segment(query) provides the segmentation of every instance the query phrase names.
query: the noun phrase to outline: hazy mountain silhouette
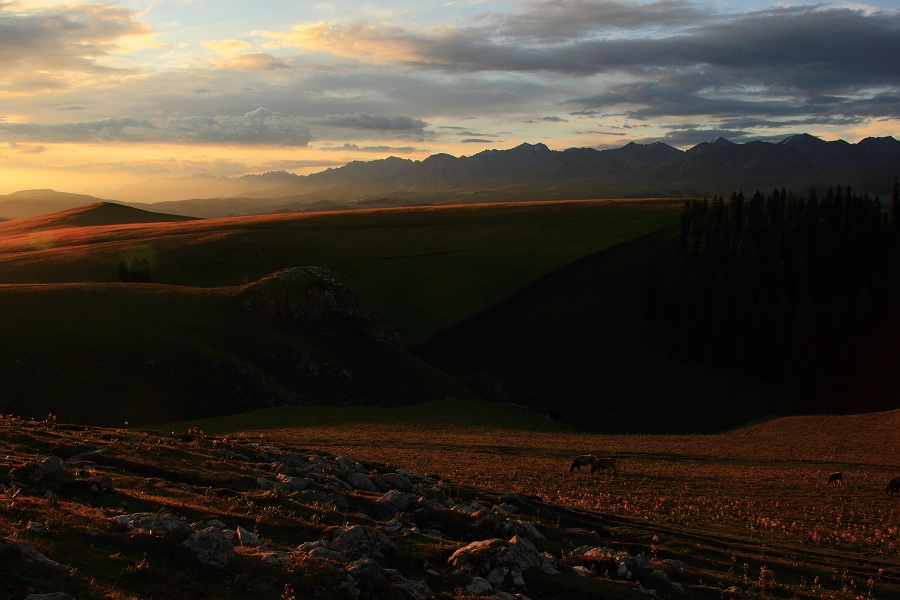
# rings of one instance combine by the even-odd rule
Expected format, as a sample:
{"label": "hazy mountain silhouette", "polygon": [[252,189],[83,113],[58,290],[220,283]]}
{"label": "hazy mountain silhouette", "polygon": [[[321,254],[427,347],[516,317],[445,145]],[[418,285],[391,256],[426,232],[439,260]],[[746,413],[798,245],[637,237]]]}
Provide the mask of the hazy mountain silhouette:
{"label": "hazy mountain silhouette", "polygon": [[[616,149],[573,148],[556,152],[543,144],[522,144],[509,150],[486,150],[470,156],[433,155],[421,161],[392,157],[370,161],[356,161],[304,177],[281,171],[233,178],[204,176],[152,181],[111,192],[110,196],[153,211],[202,217],[214,217],[247,214],[442,203],[625,197],[700,197],[783,187],[802,193],[811,186],[850,185],[857,191],[888,196],[892,179],[900,170],[900,142],[892,137],[866,138],[854,145],[842,140],[828,142],[807,134],[796,134],[776,143],[760,141],[734,143],[721,137],[683,151],[663,143],[641,144],[633,142]],[[0,197],[0,219],[19,218],[96,202],[96,198],[36,190]]]}

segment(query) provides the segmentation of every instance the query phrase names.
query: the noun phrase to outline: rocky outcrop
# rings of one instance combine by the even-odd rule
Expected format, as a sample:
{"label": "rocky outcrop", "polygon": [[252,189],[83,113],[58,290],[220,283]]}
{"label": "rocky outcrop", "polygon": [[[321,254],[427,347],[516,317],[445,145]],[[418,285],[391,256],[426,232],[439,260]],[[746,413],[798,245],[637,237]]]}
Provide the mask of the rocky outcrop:
{"label": "rocky outcrop", "polygon": [[[564,572],[569,586],[575,575],[631,588],[652,584],[658,598],[684,597],[686,586],[674,580],[686,575],[689,567],[676,559],[657,560],[645,554],[587,545],[561,551],[560,539],[570,534],[551,525],[553,507],[537,498],[508,492],[501,496],[450,485],[437,475],[426,475],[316,450],[284,449],[245,439],[154,432],[94,435],[84,431],[84,437],[110,444],[94,464],[70,465],[43,456],[18,458],[10,470],[25,478],[43,472],[39,484],[65,472],[84,484],[59,490],[60,502],[85,504],[73,512],[97,520],[80,531],[65,531],[47,515],[31,514],[15,528],[16,541],[0,537],[0,566],[18,561],[27,571],[44,572],[47,583],[28,590],[83,595],[76,582],[68,587],[55,585],[76,569],[87,576],[90,568],[82,557],[59,552],[58,540],[65,538],[65,547],[80,537],[87,546],[97,537],[104,547],[118,547],[105,571],[121,573],[116,585],[134,583],[133,594],[156,569],[180,569],[178,579],[191,580],[191,569],[222,573],[204,581],[226,580],[239,587],[249,573],[266,573],[260,579],[313,582],[293,597],[445,599],[460,598],[524,599],[523,590],[532,590],[540,598],[549,578]],[[17,505],[19,484],[4,479],[4,500]],[[24,484],[22,495],[52,499],[45,488]],[[0,597],[24,598],[22,591],[11,594],[0,577]],[[101,476],[114,482],[101,491],[92,488]],[[156,511],[125,512],[130,503]],[[22,504],[26,511],[48,503],[42,500]],[[119,485],[142,488],[125,494],[115,489]],[[119,469],[139,470],[116,480]],[[89,507],[81,493],[100,501]],[[177,500],[158,501],[174,491]],[[71,566],[53,560],[62,555]],[[17,539],[27,537],[38,549]],[[182,599],[196,590],[173,595]],[[571,534],[586,539],[585,531]]]}
{"label": "rocky outcrop", "polygon": [[353,327],[375,342],[396,348],[401,348],[399,335],[381,323],[365,308],[359,295],[353,289],[334,278],[327,270],[320,267],[294,267],[279,271],[246,286],[238,296],[241,305],[249,310],[278,318],[300,322],[314,329],[326,329],[335,321],[343,322]]}

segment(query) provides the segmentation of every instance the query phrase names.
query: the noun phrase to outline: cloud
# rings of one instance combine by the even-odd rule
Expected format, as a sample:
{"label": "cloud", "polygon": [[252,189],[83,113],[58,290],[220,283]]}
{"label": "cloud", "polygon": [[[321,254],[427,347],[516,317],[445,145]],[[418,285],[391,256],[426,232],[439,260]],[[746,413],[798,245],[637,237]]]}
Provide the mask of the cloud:
{"label": "cloud", "polygon": [[226,69],[240,71],[268,71],[289,67],[283,60],[267,53],[247,53],[218,59],[213,62],[214,67],[220,69]]}
{"label": "cloud", "polygon": [[334,127],[369,130],[398,131],[420,131],[428,125],[424,121],[405,116],[388,117],[363,113],[355,113],[351,114],[341,114],[329,115],[314,119],[315,123]]}
{"label": "cloud", "polygon": [[9,148],[23,154],[38,154],[43,153],[46,149],[46,147],[41,145],[33,145],[21,144],[14,142],[9,142],[8,145]]}
{"label": "cloud", "polygon": [[526,3],[527,10],[520,13],[487,15],[482,18],[489,23],[486,28],[493,32],[495,38],[515,40],[520,43],[527,42],[534,44],[567,43],[574,39],[590,38],[618,30],[631,30],[653,28],[668,28],[690,26],[710,16],[709,11],[684,0],[667,0],[645,4],[633,2],[571,0],[541,0]]}
{"label": "cloud", "polygon": [[[29,91],[59,87],[69,81],[73,73],[100,75],[115,70],[102,62],[127,38],[151,35],[151,28],[136,20],[137,13],[122,6],[111,4],[71,4],[36,6],[23,2],[0,3],[0,76],[5,82],[0,88]],[[34,77],[39,72],[43,77]]]}
{"label": "cloud", "polygon": [[241,116],[235,117],[224,116],[208,117],[195,116],[170,119],[160,124],[128,117],[59,124],[21,123],[0,122],[0,133],[4,132],[17,140],[26,140],[44,142],[126,142],[297,146],[306,146],[311,138],[310,129],[298,119],[274,112],[265,108],[258,108]]}
{"label": "cloud", "polygon": [[490,143],[496,143],[496,140],[481,138],[466,138],[459,141],[462,143],[470,144],[479,143],[485,144]]}
{"label": "cloud", "polygon": [[319,150],[328,151],[350,151],[367,152],[385,154],[389,153],[402,154],[411,154],[421,152],[417,148],[406,146],[407,147],[377,146],[359,146],[356,144],[346,143],[341,146],[322,146]]}
{"label": "cloud", "polygon": [[573,97],[574,103],[596,110],[640,105],[621,112],[640,120],[662,116],[711,115],[795,116],[804,113],[893,117],[900,115],[900,106],[895,101],[900,92],[900,62],[895,59],[900,43],[900,11],[880,11],[845,8],[831,5],[787,6],[740,13],[720,13],[686,0],[672,0],[649,3],[577,0],[554,1],[542,0],[526,3],[523,10],[512,13],[485,13],[467,27],[440,27],[424,30],[356,21],[300,25],[289,32],[265,34],[274,41],[360,61],[458,75],[465,73],[524,74],[549,82],[551,77],[565,77],[567,83],[597,90],[594,94]]}

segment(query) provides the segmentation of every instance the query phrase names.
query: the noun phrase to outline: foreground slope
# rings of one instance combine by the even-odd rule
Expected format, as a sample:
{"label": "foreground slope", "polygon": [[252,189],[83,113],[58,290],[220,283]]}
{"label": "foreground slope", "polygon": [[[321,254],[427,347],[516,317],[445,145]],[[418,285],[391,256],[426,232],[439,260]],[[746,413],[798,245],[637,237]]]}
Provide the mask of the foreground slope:
{"label": "foreground slope", "polygon": [[[1,417],[0,446],[10,471],[0,475],[5,519],[0,520],[0,595],[16,599],[35,593],[82,599],[302,597],[464,600],[520,594],[532,599],[660,599],[785,598],[845,600],[900,598],[900,561],[896,536],[900,523],[900,502],[881,491],[896,466],[881,464],[883,446],[858,436],[843,417],[765,424],[793,432],[772,447],[753,437],[757,428],[713,436],[589,436],[478,427],[475,420],[465,427],[342,426],[242,432],[223,436],[97,428]],[[596,475],[568,472],[573,450],[619,449],[620,470]],[[856,418],[898,427],[899,411]],[[837,466],[845,472],[844,486],[826,487],[826,474]],[[808,443],[820,441],[837,449],[826,454]]]}

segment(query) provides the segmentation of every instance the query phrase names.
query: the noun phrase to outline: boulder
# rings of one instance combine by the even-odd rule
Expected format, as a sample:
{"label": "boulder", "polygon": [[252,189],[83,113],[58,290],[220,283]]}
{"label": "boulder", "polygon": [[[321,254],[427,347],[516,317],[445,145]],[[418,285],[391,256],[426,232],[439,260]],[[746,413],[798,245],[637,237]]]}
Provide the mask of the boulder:
{"label": "boulder", "polygon": [[165,535],[173,533],[186,533],[190,530],[190,526],[180,519],[169,513],[163,512],[142,512],[119,516],[111,520],[121,526],[127,527],[132,530],[140,531],[158,535]]}
{"label": "boulder", "polygon": [[361,473],[351,473],[346,479],[347,481],[354,489],[359,490],[375,492],[381,491],[372,481],[369,477]]}
{"label": "boulder", "polygon": [[48,570],[62,572],[70,572],[70,568],[47,557],[31,546],[25,543],[20,543],[18,546],[19,551],[24,559],[35,564],[40,567]]}
{"label": "boulder", "polygon": [[412,486],[412,484],[409,478],[398,473],[384,473],[376,476],[373,481],[380,491],[388,491],[392,489],[407,490]]}
{"label": "boulder", "polygon": [[417,497],[395,489],[392,489],[386,493],[376,502],[375,507],[376,516],[385,517],[404,511],[416,502]]}
{"label": "boulder", "polygon": [[358,558],[369,557],[375,559],[384,558],[384,552],[392,552],[396,550],[396,546],[384,533],[366,525],[357,525],[339,532],[330,545],[331,550],[339,552],[351,558]]}
{"label": "boulder", "polygon": [[242,527],[239,526],[236,531],[238,540],[241,546],[254,547],[259,547],[261,544],[258,536]]}
{"label": "boulder", "polygon": [[493,590],[492,585],[487,580],[482,577],[476,576],[472,580],[465,588],[467,593],[477,596],[482,596],[490,594]]}
{"label": "boulder", "polygon": [[235,554],[231,541],[223,534],[222,530],[212,527],[194,533],[181,545],[193,551],[200,563],[224,570],[229,566]]}

